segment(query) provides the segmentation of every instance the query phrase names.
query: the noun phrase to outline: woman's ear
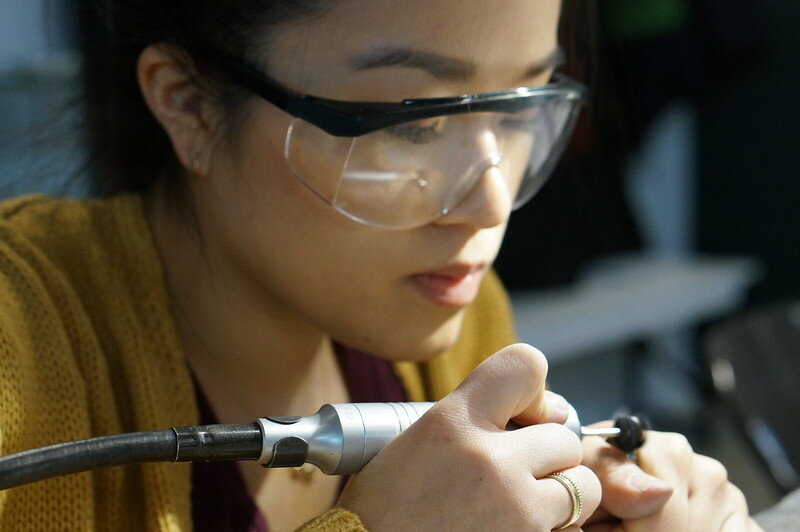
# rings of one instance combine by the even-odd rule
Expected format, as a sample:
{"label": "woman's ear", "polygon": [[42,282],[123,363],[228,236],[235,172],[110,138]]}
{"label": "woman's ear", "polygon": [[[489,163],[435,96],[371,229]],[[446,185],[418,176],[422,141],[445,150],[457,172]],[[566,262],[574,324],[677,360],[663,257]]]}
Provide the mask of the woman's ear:
{"label": "woman's ear", "polygon": [[213,128],[212,107],[209,103],[207,94],[198,87],[192,74],[185,63],[177,59],[177,54],[171,53],[162,45],[151,45],[144,49],[139,58],[137,66],[137,75],[140,88],[145,101],[150,110],[169,136],[174,151],[181,164],[192,174],[206,175],[209,165],[208,157]]}

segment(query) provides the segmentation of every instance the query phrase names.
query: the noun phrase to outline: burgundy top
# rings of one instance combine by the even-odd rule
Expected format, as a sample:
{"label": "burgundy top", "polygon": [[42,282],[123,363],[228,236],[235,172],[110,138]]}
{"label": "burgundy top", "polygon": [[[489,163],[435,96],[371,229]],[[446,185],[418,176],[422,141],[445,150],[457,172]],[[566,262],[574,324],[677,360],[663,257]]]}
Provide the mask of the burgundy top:
{"label": "burgundy top", "polygon": [[[261,513],[248,493],[244,481],[235,462],[195,462],[192,466],[192,492],[191,496],[193,524],[196,531],[239,532],[265,532],[269,530],[266,517]],[[402,384],[387,361],[347,347],[337,346],[338,361],[352,402],[383,402],[406,401],[407,396]],[[214,424],[218,422],[201,389],[195,381],[195,389],[200,417],[200,424]],[[269,413],[277,415],[292,415],[288,413]]]}

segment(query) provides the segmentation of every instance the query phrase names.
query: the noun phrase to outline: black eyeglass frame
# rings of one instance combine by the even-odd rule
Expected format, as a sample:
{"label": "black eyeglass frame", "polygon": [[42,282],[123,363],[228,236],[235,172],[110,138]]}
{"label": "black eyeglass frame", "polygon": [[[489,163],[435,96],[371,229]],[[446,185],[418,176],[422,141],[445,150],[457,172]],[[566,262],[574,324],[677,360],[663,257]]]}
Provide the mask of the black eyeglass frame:
{"label": "black eyeglass frame", "polygon": [[388,127],[412,121],[448,115],[478,112],[504,112],[513,113],[532,107],[538,100],[555,98],[584,104],[588,95],[588,88],[560,73],[554,74],[554,81],[547,85],[534,87],[522,87],[508,90],[441,98],[408,99],[401,102],[358,102],[334,100],[299,93],[286,88],[263,73],[234,56],[216,50],[202,49],[194,52],[207,60],[227,76],[232,83],[253,93],[295,117],[305,120],[333,136],[358,137]]}

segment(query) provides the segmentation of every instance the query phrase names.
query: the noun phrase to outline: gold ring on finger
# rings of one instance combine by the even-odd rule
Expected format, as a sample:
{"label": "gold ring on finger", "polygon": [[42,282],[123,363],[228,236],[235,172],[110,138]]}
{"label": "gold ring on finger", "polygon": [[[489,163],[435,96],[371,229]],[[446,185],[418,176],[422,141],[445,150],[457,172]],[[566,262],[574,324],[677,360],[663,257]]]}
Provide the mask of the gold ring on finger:
{"label": "gold ring on finger", "polygon": [[580,491],[576,484],[566,475],[560,472],[556,472],[546,475],[546,478],[550,478],[557,481],[563,485],[570,495],[572,504],[572,511],[568,519],[561,525],[555,528],[557,530],[562,530],[574,524],[580,517],[582,510],[582,496]]}

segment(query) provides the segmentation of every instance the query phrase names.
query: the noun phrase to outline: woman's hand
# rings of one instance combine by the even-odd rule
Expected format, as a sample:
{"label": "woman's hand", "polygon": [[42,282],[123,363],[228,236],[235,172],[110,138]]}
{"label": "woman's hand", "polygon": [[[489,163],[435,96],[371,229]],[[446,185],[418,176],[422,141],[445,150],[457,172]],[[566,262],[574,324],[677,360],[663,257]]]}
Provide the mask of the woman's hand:
{"label": "woman's hand", "polygon": [[[685,531],[711,532],[722,531],[760,531],[760,527],[749,517],[747,503],[741,491],[728,481],[726,470],[722,464],[711,458],[694,453],[686,438],[679,434],[648,431],[645,445],[637,451],[638,465],[630,460],[620,451],[599,438],[588,437],[583,440],[584,458],[582,463],[597,473],[603,488],[602,502],[596,513],[589,518],[584,528],[586,532]],[[611,426],[606,422],[595,426]]]}
{"label": "woman's hand", "polygon": [[[558,409],[559,397],[544,391],[547,364],[543,355],[530,346],[518,344],[503,349],[485,361],[452,393],[440,401],[389,445],[349,482],[337,505],[356,512],[369,530],[465,530],[490,528],[500,530],[552,530],[568,520],[572,510],[572,499],[566,488],[558,481],[543,477],[560,470],[577,485],[583,497],[583,512],[577,524],[566,530],[575,530],[598,506],[601,494],[599,480],[588,468],[581,466],[582,448],[578,437],[562,425],[567,413]],[[524,428],[506,432],[505,426],[512,419]]]}

